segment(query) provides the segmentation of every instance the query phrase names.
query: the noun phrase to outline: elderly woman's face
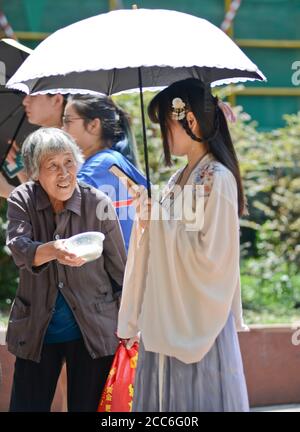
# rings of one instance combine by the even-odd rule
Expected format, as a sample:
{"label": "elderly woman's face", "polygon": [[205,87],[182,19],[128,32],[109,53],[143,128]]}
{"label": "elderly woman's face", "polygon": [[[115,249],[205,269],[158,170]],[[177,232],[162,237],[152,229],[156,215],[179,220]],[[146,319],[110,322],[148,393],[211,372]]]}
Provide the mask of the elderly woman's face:
{"label": "elderly woman's face", "polygon": [[41,162],[38,179],[41,185],[48,195],[51,202],[54,203],[62,203],[70,198],[74,191],[76,184],[77,167],[76,162],[72,153],[68,151],[63,151],[65,152],[53,153],[45,156]]}

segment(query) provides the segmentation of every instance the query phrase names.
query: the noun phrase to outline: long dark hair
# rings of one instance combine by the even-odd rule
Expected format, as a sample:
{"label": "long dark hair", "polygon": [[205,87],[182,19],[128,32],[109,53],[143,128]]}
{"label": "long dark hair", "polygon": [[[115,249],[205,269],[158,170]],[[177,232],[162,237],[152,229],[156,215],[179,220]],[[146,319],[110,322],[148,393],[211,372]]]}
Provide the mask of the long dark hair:
{"label": "long dark hair", "polygon": [[[94,95],[72,95],[68,97],[68,102],[72,103],[76,111],[84,120],[85,127],[91,120],[98,118],[101,122],[101,129],[102,133],[100,137],[104,146],[110,148],[114,145],[114,149],[118,151],[126,157],[136,166],[138,166],[138,159],[136,145],[134,136],[131,130],[130,119],[127,113],[120,108],[110,97]],[[119,146],[118,143],[123,140],[127,140],[123,144]]]}
{"label": "long dark hair", "polygon": [[201,130],[202,136],[200,140],[195,136],[190,129],[186,118],[178,120],[189,136],[196,140],[205,143],[209,152],[213,154],[215,158],[230,170],[236,179],[238,194],[238,209],[239,217],[246,213],[246,200],[244,195],[238,160],[231,138],[226,120],[222,111],[217,104],[218,99],[212,96],[210,88],[201,81],[196,79],[192,78],[180,81],[174,83],[156,95],[152,100],[148,108],[148,113],[151,120],[155,123],[159,123],[162,135],[166,165],[171,165],[171,156],[168,142],[169,130],[169,121],[171,117],[172,104],[173,98],[181,98],[186,105],[186,109],[194,114]]}

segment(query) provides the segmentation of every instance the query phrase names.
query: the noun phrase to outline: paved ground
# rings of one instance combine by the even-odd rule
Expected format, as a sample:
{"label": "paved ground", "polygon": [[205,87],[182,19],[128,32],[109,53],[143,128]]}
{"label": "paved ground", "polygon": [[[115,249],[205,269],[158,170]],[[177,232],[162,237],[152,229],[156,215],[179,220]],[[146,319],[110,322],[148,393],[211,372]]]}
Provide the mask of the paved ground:
{"label": "paved ground", "polygon": [[251,412],[300,412],[300,404],[292,404],[290,405],[280,405],[261,407],[251,408]]}

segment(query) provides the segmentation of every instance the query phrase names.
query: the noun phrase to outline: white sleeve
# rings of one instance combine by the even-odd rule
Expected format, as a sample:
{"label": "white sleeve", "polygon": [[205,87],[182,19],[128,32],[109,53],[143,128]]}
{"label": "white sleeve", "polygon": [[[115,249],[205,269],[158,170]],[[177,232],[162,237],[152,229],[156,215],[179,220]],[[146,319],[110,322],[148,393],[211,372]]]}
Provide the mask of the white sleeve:
{"label": "white sleeve", "polygon": [[220,311],[220,326],[224,325],[230,311],[234,314],[237,330],[245,330],[242,315],[241,297],[240,286],[240,270],[239,266],[240,254],[240,232],[238,210],[238,202],[236,181],[232,173],[227,170],[220,171],[216,171],[214,177],[209,197],[206,201],[203,226],[198,235],[197,262],[202,283],[202,287],[206,287],[207,291],[204,295],[207,300],[207,306],[211,305],[211,313]]}
{"label": "white sleeve", "polygon": [[120,308],[118,319],[118,329],[117,331],[118,337],[126,339],[136,336],[139,331],[138,324],[138,319],[140,314],[146,282],[149,251],[149,233],[147,228],[142,235],[139,226],[137,222],[135,222],[132,229],[128,255],[125,271]]}

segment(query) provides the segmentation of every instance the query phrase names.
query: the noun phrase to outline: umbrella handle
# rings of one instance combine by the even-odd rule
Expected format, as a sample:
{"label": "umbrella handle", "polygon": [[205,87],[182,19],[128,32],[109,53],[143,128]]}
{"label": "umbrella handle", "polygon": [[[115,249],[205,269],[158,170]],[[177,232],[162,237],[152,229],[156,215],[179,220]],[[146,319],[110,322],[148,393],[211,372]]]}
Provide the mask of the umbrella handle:
{"label": "umbrella handle", "polygon": [[143,99],[142,82],[142,74],[141,67],[139,67],[138,70],[138,78],[140,95],[141,115],[142,119],[143,139],[144,148],[145,166],[146,175],[147,183],[148,197],[151,198],[151,189],[150,176],[149,167],[148,150],[147,145],[146,126],[145,122],[144,103]]}

